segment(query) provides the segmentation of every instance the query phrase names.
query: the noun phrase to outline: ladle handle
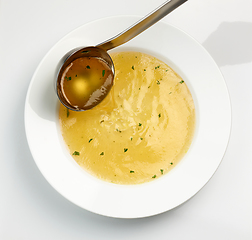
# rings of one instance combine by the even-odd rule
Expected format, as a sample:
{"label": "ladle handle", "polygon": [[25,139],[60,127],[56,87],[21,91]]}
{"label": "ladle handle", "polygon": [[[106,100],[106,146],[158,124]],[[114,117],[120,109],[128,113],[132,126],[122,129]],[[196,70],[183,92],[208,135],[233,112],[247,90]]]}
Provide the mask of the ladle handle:
{"label": "ladle handle", "polygon": [[101,48],[107,51],[120,45],[125,43],[133,38],[154,24],[171,12],[181,5],[188,0],[168,0],[152,12],[125,30],[114,37],[96,46],[97,47]]}

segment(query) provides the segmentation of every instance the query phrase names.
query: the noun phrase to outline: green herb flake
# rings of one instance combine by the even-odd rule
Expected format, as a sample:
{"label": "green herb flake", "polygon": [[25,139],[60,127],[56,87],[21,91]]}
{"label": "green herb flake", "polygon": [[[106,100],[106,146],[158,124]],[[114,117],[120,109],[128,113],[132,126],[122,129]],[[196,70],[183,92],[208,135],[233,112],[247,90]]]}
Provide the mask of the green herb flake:
{"label": "green herb flake", "polygon": [[105,74],[105,70],[102,70],[102,76],[103,78]]}
{"label": "green herb flake", "polygon": [[87,53],[91,51],[87,50],[85,51],[80,52],[82,53]]}
{"label": "green herb flake", "polygon": [[77,77],[77,76],[78,75],[74,76]]}
{"label": "green herb flake", "polygon": [[160,169],[161,174],[163,174],[164,170],[162,169]]}
{"label": "green herb flake", "polygon": [[184,83],[184,80],[182,80],[179,82],[180,84]]}
{"label": "green herb flake", "polygon": [[120,134],[121,132],[121,130],[120,130],[116,128],[116,132],[117,130]]}
{"label": "green herb flake", "polygon": [[172,92],[169,92],[170,95]]}
{"label": "green herb flake", "polygon": [[134,173],[134,171],[132,170],[130,170],[130,173]]}
{"label": "green herb flake", "polygon": [[67,117],[69,117],[70,113],[68,107],[67,110]]}
{"label": "green herb flake", "polygon": [[92,137],[90,140],[89,138],[89,144],[93,139]]}
{"label": "green herb flake", "polygon": [[90,69],[90,66],[88,65],[85,67],[88,69]]}
{"label": "green herb flake", "polygon": [[156,175],[153,175],[152,178],[156,178]]}
{"label": "green herb flake", "polygon": [[127,152],[128,150],[128,148],[124,148],[124,152]]}
{"label": "green herb flake", "polygon": [[65,77],[66,80],[69,81],[71,80],[71,77]]}
{"label": "green herb flake", "polygon": [[142,126],[142,123],[139,123],[138,126]]}
{"label": "green herb flake", "polygon": [[132,69],[135,70],[134,66],[132,66]]}
{"label": "green herb flake", "polygon": [[74,151],[72,155],[79,155],[81,154],[77,151]]}
{"label": "green herb flake", "polygon": [[161,113],[159,113],[158,115],[159,119],[161,117]]}
{"label": "green herb flake", "polygon": [[170,70],[168,69],[167,69],[166,72]]}
{"label": "green herb flake", "polygon": [[157,84],[160,85],[160,81],[158,80],[157,79]]}
{"label": "green herb flake", "polygon": [[171,162],[170,165],[173,165],[173,162]]}
{"label": "green herb flake", "polygon": [[146,69],[143,70],[146,71]]}
{"label": "green herb flake", "polygon": [[130,139],[132,142],[133,138],[133,137],[131,137]]}
{"label": "green herb flake", "polygon": [[141,138],[140,136],[140,140],[143,140],[142,136]]}
{"label": "green herb flake", "polygon": [[101,152],[100,155],[104,155],[104,152]]}
{"label": "green herb flake", "polygon": [[157,66],[157,67],[154,68],[156,69],[161,68],[159,67],[161,66]]}

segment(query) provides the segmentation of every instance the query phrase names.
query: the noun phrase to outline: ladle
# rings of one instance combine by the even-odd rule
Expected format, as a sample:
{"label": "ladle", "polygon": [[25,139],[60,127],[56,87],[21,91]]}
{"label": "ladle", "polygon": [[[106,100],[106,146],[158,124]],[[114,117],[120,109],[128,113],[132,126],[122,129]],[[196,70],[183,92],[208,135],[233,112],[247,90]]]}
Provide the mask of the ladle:
{"label": "ladle", "polygon": [[[188,0],[171,0],[165,2],[155,10],[130,27],[114,37],[94,47],[81,47],[74,49],[69,52],[60,60],[57,71],[56,91],[59,99],[64,106],[71,110],[78,111],[82,111],[90,109],[99,104],[108,94],[113,84],[114,74],[115,72],[113,62],[107,51],[120,45],[130,40],[157,22],[169,13],[174,10]],[[74,86],[74,77],[67,77],[67,71],[75,64],[76,60],[82,58],[86,60],[95,59],[102,64],[106,64],[107,68],[110,69],[110,73],[105,75],[105,70],[102,70],[95,75],[99,77],[100,82],[94,86],[92,78],[88,79],[90,67],[87,63],[83,68],[84,73],[86,79],[79,79],[78,82],[82,81],[83,82]],[[74,98],[76,93],[75,94],[76,88],[82,89],[84,95],[80,97],[82,103],[80,103]],[[71,89],[72,85],[72,91],[69,96],[66,90]],[[70,100],[71,93],[74,100]],[[72,83],[70,87],[66,84]],[[75,75],[77,80],[77,74]]]}

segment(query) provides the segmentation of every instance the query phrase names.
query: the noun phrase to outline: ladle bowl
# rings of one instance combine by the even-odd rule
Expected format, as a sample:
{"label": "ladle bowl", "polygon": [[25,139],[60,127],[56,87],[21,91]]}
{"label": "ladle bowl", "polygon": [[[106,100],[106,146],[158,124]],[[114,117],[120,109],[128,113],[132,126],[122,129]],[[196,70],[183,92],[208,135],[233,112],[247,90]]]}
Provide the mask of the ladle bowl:
{"label": "ladle bowl", "polygon": [[[59,69],[57,73],[56,89],[58,97],[62,104],[69,109],[75,111],[82,111],[87,110],[92,108],[98,104],[106,97],[110,90],[113,85],[114,73],[115,73],[114,66],[113,62],[110,56],[106,51],[101,48],[97,47],[81,47],[72,50],[63,57],[59,63]],[[79,106],[75,104],[71,104],[65,94],[63,90],[63,85],[62,87],[64,81],[63,76],[65,70],[72,62],[79,58],[91,58],[100,59],[105,62],[106,65],[111,69],[113,77],[109,78],[101,84],[99,88],[91,94],[90,93],[89,99],[86,101],[85,105]]]}

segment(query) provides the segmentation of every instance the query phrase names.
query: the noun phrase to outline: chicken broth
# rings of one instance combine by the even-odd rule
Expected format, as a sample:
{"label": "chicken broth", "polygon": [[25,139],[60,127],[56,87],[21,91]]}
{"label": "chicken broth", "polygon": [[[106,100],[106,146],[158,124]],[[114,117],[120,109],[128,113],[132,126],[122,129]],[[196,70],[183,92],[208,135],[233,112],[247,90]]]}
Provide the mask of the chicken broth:
{"label": "chicken broth", "polygon": [[112,71],[106,62],[98,58],[92,57],[81,57],[76,59],[68,65],[62,74],[60,83],[59,84],[60,93],[64,96],[64,98],[68,104],[72,106],[76,109],[88,109],[92,108],[98,99],[103,99],[106,95],[107,91],[106,89],[111,83],[113,79],[113,75]]}
{"label": "chicken broth", "polygon": [[146,54],[137,52],[122,52],[111,54],[115,67],[115,74],[114,85],[105,99],[97,106],[90,110],[83,112],[70,111],[61,104],[59,112],[59,117],[62,134],[70,153],[77,163],[87,171],[102,180],[120,184],[136,184],[151,181],[169,172],[181,159],[188,150],[193,137],[195,121],[195,108],[191,94],[184,80],[166,64],[158,59]]}

